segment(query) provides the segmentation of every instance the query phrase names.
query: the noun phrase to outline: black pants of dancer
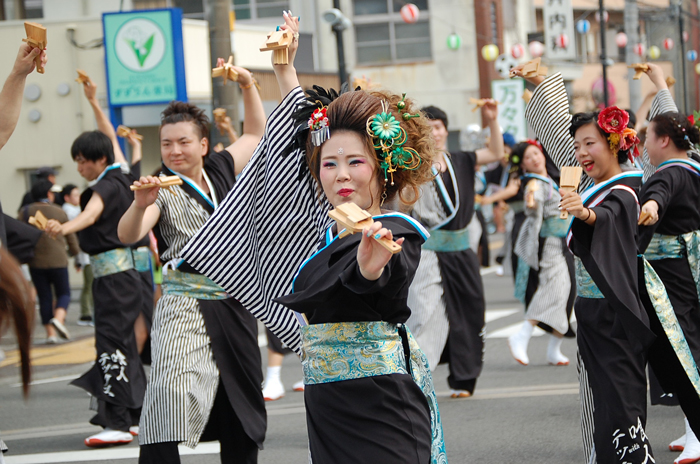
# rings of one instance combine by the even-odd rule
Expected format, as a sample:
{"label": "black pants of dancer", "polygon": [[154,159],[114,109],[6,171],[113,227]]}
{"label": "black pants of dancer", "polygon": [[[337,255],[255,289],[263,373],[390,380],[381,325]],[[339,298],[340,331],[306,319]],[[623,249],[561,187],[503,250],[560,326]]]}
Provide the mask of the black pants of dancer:
{"label": "black pants of dancer", "polygon": [[[224,386],[220,382],[208,422],[200,441],[208,441],[219,440],[221,447],[220,458],[222,464],[257,464],[258,448],[256,444],[246,433],[241,423],[233,409],[227,396]],[[181,462],[177,446],[179,442],[165,442],[140,446],[139,464],[177,464]]]}

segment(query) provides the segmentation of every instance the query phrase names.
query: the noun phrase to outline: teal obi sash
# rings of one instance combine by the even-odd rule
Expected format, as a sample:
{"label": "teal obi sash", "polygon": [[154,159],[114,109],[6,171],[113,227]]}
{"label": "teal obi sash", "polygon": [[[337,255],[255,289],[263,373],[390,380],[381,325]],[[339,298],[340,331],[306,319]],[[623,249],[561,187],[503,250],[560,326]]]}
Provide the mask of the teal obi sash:
{"label": "teal obi sash", "polygon": [[544,219],[540,231],[540,237],[558,237],[562,238],[566,236],[568,231],[569,221],[561,219],[557,216],[551,216]]}
{"label": "teal obi sash", "polygon": [[696,392],[700,397],[700,374],[697,366],[667,293],[663,282],[649,262],[649,260],[654,260],[678,258],[686,257],[699,295],[700,295],[700,231],[695,231],[677,236],[654,234],[649,246],[644,254],[643,261],[645,276],[645,286],[655,312],[674,351],[688,378]]}
{"label": "teal obi sash", "polygon": [[[447,464],[443,433],[438,405],[431,374],[426,357],[405,325],[378,321],[374,322],[349,322],[306,325],[301,328],[302,342],[302,363],[305,385],[329,383],[390,374],[411,374],[415,383],[420,387],[426,397],[430,409],[432,435],[431,464]],[[410,355],[410,368],[407,368],[404,343],[408,344]]]}
{"label": "teal obi sash", "polygon": [[186,273],[171,269],[163,273],[162,291],[164,295],[173,295],[204,300],[218,300],[230,298],[223,288],[219,286],[207,277],[201,274]]}
{"label": "teal obi sash", "polygon": [[600,299],[605,298],[594,282],[592,278],[585,268],[580,258],[575,257],[575,274],[576,278],[577,294],[579,297],[595,299]]}
{"label": "teal obi sash", "polygon": [[131,249],[125,248],[118,248],[90,256],[90,263],[92,267],[95,278],[103,277],[135,268]]}
{"label": "teal obi sash", "polygon": [[507,204],[508,206],[515,214],[524,212],[525,210],[525,205],[524,201],[516,201],[508,203]]}
{"label": "teal obi sash", "polygon": [[422,245],[422,248],[438,252],[453,252],[466,250],[470,247],[469,232],[467,228],[465,228],[458,230],[446,230],[438,229],[430,230],[430,236],[426,242]]}
{"label": "teal obi sash", "polygon": [[668,235],[654,234],[647,249],[644,254],[644,257],[648,260],[656,260],[672,258],[681,258],[685,256],[685,247],[683,238],[680,236],[672,236]]}
{"label": "teal obi sash", "polygon": [[151,260],[150,251],[148,247],[143,246],[132,250],[133,259],[134,263],[134,268],[139,272],[149,272],[151,269]]}

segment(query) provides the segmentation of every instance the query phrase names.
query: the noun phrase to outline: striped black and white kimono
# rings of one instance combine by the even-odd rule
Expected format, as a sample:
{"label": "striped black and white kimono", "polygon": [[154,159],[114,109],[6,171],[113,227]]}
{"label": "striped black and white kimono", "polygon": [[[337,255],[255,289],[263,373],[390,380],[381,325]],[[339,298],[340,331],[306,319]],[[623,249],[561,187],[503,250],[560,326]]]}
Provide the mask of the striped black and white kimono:
{"label": "striped black and white kimono", "polygon": [[550,177],[533,174],[524,174],[523,181],[526,185],[526,195],[533,195],[534,207],[526,207],[525,212],[526,219],[521,226],[514,250],[518,260],[515,287],[516,297],[525,303],[526,319],[537,321],[539,326],[549,332],[553,330],[573,338],[574,334],[570,327],[570,318],[576,293],[575,288],[573,257],[566,247],[564,239],[569,222],[559,218],[560,212],[558,207],[561,199],[558,187]]}
{"label": "striped black and white kimono", "polygon": [[[206,195],[194,182],[183,176],[183,185],[160,190],[155,203],[161,214],[155,229],[161,260],[164,264],[163,294],[156,306],[151,334],[153,363],[142,410],[139,440],[141,445],[180,441],[193,449],[200,440],[231,440],[224,430],[211,430],[214,426],[207,427],[216,400],[227,397],[230,407],[238,418],[246,435],[261,449],[266,430],[266,414],[261,389],[262,377],[260,353],[257,342],[257,322],[242,305],[181,260],[181,251],[214,212],[220,200],[227,194],[236,181],[232,156],[227,151],[209,154],[205,159],[204,176],[211,193]],[[177,175],[163,166],[163,174]],[[220,388],[224,389],[226,396],[221,396]]]}
{"label": "striped black and white kimono", "polygon": [[[582,406],[582,429],[586,463],[653,462],[651,447],[644,431],[646,416],[646,352],[654,337],[637,291],[637,268],[636,225],[639,209],[636,191],[641,183],[641,172],[625,172],[595,186],[592,179],[583,174],[579,188],[585,206],[594,207],[597,217],[595,228],[573,218],[569,236],[569,246],[576,257],[577,297],[575,307],[578,324],[577,337]],[[556,74],[544,80],[536,89],[526,111],[526,118],[550,156],[559,168],[577,164],[570,129],[571,117],[567,95],[561,75]],[[651,118],[663,107],[664,92],[660,92],[652,106]]]}

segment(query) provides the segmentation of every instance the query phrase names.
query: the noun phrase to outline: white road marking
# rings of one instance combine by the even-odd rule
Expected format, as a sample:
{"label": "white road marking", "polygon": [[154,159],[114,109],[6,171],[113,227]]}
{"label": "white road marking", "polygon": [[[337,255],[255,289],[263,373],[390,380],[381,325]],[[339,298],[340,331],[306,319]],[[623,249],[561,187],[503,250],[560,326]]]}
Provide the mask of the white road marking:
{"label": "white road marking", "polygon": [[[56,377],[45,379],[32,381],[30,384],[31,386],[59,382],[70,381],[78,378],[80,375],[72,375],[68,376]],[[20,387],[23,385],[20,383],[11,384],[11,387]]]}
{"label": "white road marking", "polygon": [[[139,454],[139,448],[131,446],[130,447],[77,451],[45,453],[14,456],[10,455],[5,455],[5,462],[8,464],[33,464],[56,463],[79,462],[91,462],[111,460],[134,459],[138,458]],[[179,455],[205,455],[218,454],[220,451],[220,446],[218,442],[213,443],[201,443],[195,450],[182,446],[178,446]]]}
{"label": "white road marking", "polygon": [[495,273],[498,269],[501,266],[491,266],[489,267],[480,269],[480,275],[483,276]]}
{"label": "white road marking", "polygon": [[515,308],[507,308],[505,309],[498,309],[486,310],[485,315],[485,320],[486,324],[502,318],[508,317],[520,311],[519,309]]}

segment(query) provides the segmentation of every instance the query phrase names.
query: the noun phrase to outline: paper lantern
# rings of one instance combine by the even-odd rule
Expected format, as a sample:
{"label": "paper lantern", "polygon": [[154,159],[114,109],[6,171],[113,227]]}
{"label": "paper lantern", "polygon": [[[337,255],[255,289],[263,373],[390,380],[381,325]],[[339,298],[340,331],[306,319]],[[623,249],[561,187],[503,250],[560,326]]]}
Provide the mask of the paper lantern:
{"label": "paper lantern", "polygon": [[686,54],[686,59],[689,61],[693,62],[697,60],[698,56],[698,54],[696,50],[689,50]]}
{"label": "paper lantern", "polygon": [[409,3],[405,5],[400,9],[400,14],[404,22],[409,24],[416,23],[419,18],[419,9],[415,4]]}
{"label": "paper lantern", "polygon": [[661,53],[659,47],[658,47],[654,45],[650,47],[648,52],[650,59],[655,60],[659,58]]}
{"label": "paper lantern", "polygon": [[695,70],[696,74],[700,75],[700,63],[699,63],[695,65]]}
{"label": "paper lantern", "polygon": [[686,42],[689,40],[689,33],[687,31],[683,31],[682,36],[683,41]]}
{"label": "paper lantern", "polygon": [[560,34],[556,39],[557,46],[563,49],[564,49],[568,48],[569,42],[569,37],[565,34]]}
{"label": "paper lantern", "polygon": [[589,21],[585,19],[581,20],[578,20],[576,24],[576,28],[577,32],[581,34],[585,34],[589,32],[590,30],[591,25]]}
{"label": "paper lantern", "polygon": [[[609,18],[609,15],[607,11],[604,11],[603,17],[605,22],[607,23]],[[598,9],[595,14],[595,18],[598,23],[600,23],[600,13]]]}
{"label": "paper lantern", "polygon": [[481,52],[482,56],[485,60],[490,62],[495,60],[499,55],[499,49],[497,45],[493,44],[489,44],[482,47]]}
{"label": "paper lantern", "polygon": [[516,59],[519,59],[523,57],[525,53],[525,49],[523,45],[519,43],[515,44],[511,47],[511,56]]}
{"label": "paper lantern", "polygon": [[448,36],[447,41],[447,47],[451,50],[457,50],[461,47],[461,43],[462,39],[461,38],[458,34],[454,33],[453,33]]}
{"label": "paper lantern", "polygon": [[615,40],[616,44],[618,48],[622,48],[626,47],[628,40],[626,33],[622,32],[620,32],[616,35]]}
{"label": "paper lantern", "polygon": [[529,43],[529,51],[531,56],[535,58],[538,57],[542,56],[544,52],[544,46],[541,42],[537,41],[533,41]]}
{"label": "paper lantern", "polygon": [[640,57],[644,55],[646,50],[644,44],[640,43],[639,43],[634,46],[634,53]]}
{"label": "paper lantern", "polygon": [[670,38],[666,38],[663,43],[663,47],[667,50],[669,50],[673,49],[674,45],[674,41]]}

